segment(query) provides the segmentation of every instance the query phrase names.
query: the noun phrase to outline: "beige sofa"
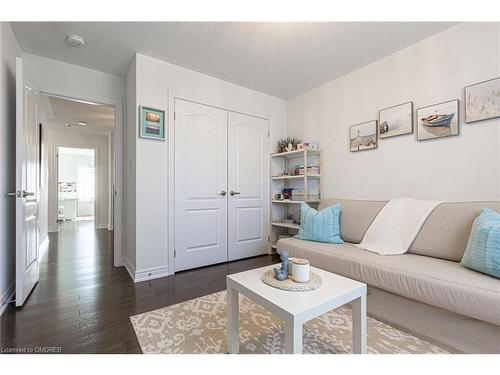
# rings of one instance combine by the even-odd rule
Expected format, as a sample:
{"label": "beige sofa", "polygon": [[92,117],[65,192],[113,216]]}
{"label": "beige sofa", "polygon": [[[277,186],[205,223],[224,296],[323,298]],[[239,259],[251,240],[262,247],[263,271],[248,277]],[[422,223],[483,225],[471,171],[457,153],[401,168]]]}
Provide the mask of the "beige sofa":
{"label": "beige sofa", "polygon": [[368,284],[368,313],[372,316],[439,345],[453,352],[464,353],[500,353],[500,280],[462,267],[459,263],[465,250],[473,220],[484,206],[500,211],[500,202],[442,203],[431,213],[414,242],[406,254],[384,256],[359,249],[352,244],[359,243],[371,223],[386,202],[327,199],[321,202],[319,209],[340,201],[342,205],[341,220],[341,234],[346,244],[341,245],[320,243],[289,238],[279,240],[277,246],[279,251],[285,248],[292,256],[310,259],[312,265]]}

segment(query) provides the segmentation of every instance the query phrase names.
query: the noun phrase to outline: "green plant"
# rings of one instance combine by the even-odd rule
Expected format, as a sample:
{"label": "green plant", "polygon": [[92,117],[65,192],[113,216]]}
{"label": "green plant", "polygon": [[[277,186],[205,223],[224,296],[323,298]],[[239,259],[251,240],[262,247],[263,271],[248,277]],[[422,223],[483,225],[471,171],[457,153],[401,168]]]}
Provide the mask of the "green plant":
{"label": "green plant", "polygon": [[301,142],[301,141],[293,137],[287,137],[279,140],[278,139],[277,146],[277,152],[284,152],[287,150],[288,144],[292,144],[292,150],[296,150],[297,148],[297,144]]}

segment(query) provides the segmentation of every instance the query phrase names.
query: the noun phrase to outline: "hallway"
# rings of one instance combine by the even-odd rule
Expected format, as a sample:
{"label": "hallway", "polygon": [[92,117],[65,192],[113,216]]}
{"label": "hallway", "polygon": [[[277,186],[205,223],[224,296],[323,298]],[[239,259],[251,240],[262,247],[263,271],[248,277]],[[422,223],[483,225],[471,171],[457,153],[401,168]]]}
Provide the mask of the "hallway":
{"label": "hallway", "polygon": [[142,353],[128,316],[174,304],[225,289],[225,275],[278,262],[276,258],[265,256],[179,273],[165,278],[134,284],[124,267],[113,268],[113,232],[104,229],[95,230],[92,221],[79,221],[57,233],[51,233],[48,253],[43,256],[40,266],[40,279],[23,308],[16,310],[12,303],[0,318],[0,349],[4,352],[35,352],[49,349],[56,353]]}

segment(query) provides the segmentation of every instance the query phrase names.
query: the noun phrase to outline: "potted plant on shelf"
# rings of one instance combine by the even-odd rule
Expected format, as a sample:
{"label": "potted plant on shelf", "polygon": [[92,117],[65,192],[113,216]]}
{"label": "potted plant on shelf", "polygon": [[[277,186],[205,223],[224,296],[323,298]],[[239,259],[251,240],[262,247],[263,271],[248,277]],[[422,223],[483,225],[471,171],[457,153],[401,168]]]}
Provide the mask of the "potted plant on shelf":
{"label": "potted plant on shelf", "polygon": [[278,139],[277,146],[277,152],[280,153],[284,152],[297,150],[297,144],[301,141],[293,137],[287,137],[279,140]]}

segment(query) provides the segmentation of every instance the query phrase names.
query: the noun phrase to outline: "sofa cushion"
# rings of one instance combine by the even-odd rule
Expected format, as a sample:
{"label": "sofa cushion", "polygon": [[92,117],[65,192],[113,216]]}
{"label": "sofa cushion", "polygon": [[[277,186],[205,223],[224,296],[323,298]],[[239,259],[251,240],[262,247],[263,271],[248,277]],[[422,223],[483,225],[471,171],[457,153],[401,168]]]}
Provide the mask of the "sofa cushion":
{"label": "sofa cushion", "polygon": [[300,207],[301,209],[301,220],[299,232],[295,237],[303,240],[307,240],[337,244],[342,244],[343,240],[340,236],[340,216],[341,208],[340,203],[330,206],[318,211],[311,207],[306,203],[302,203]]}
{"label": "sofa cushion", "polygon": [[471,229],[474,220],[479,214],[482,208],[490,208],[500,213],[500,202],[496,201],[488,201],[484,202],[462,202],[444,203],[435,208],[424,224],[408,252],[414,254],[424,255],[459,262],[463,257]]}
{"label": "sofa cushion", "polygon": [[500,278],[500,214],[488,208],[483,208],[479,216],[474,221],[473,225],[464,256],[461,262],[463,266],[495,277]]}
{"label": "sofa cushion", "polygon": [[347,243],[340,245],[327,244],[300,240],[292,238],[278,240],[277,246],[279,251],[286,249],[291,256],[309,259],[313,266],[347,277],[354,279],[393,293],[467,316],[495,324],[500,326],[500,280],[465,268],[456,262],[413,254],[384,256],[359,249],[352,244]]}
{"label": "sofa cushion", "polygon": [[342,208],[340,216],[340,228],[341,236],[344,241],[355,243],[360,243],[366,231],[374,219],[387,202],[385,201],[368,201],[356,200],[334,199],[322,199],[318,207],[318,210],[340,202]]}

